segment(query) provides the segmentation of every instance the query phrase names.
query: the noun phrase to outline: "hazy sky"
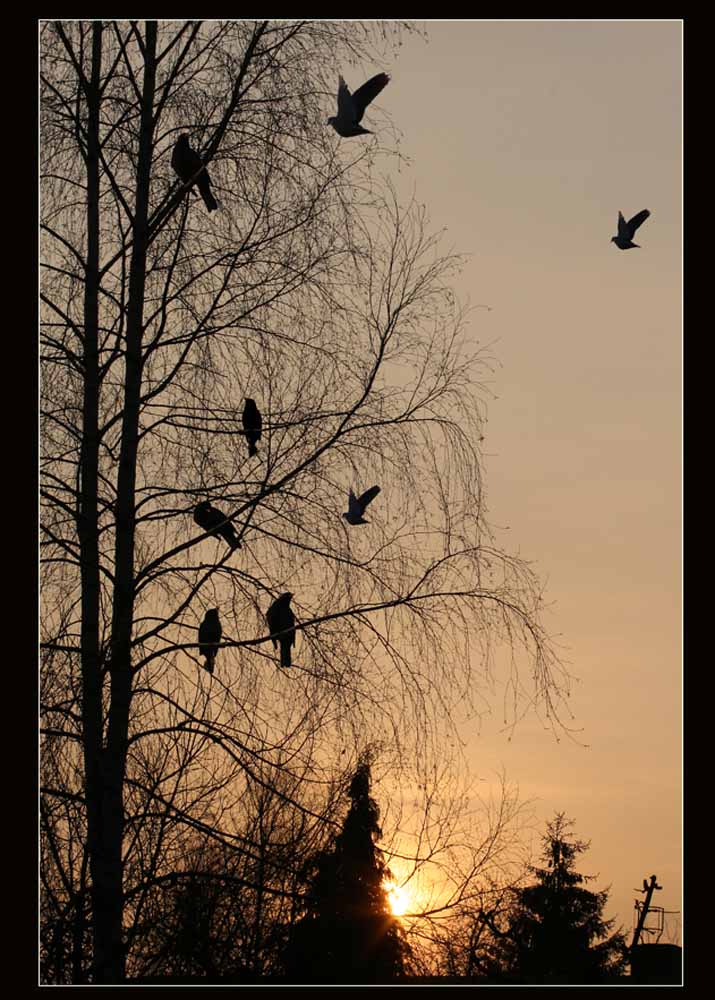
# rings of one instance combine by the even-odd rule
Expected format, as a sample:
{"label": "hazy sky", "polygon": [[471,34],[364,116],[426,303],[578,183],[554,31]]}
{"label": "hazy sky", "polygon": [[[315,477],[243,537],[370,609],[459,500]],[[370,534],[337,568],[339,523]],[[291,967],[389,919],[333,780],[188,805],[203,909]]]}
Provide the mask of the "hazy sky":
{"label": "hazy sky", "polygon": [[[429,41],[408,37],[391,66],[364,68],[391,72],[392,82],[379,99],[403,134],[401,149],[413,161],[394,178],[427,206],[433,228],[448,227],[446,246],[472,255],[455,289],[460,296],[492,307],[474,311],[469,336],[490,346],[500,363],[493,374],[485,444],[488,507],[503,546],[534,563],[553,604],[546,621],[578,681],[571,698],[576,723],[588,748],[555,739],[534,719],[519,723],[510,743],[502,731],[500,706],[469,744],[474,771],[487,776],[502,764],[545,821],[558,809],[576,820],[575,834],[592,842],[579,870],[600,876],[592,888],[611,886],[609,913],[631,932],[635,889],[654,872],[664,889],[652,902],[671,910],[681,910],[681,347],[681,24],[677,21],[583,21],[429,21]],[[645,207],[653,213],[635,236],[642,249],[621,252],[612,243],[619,208],[627,218]]]}

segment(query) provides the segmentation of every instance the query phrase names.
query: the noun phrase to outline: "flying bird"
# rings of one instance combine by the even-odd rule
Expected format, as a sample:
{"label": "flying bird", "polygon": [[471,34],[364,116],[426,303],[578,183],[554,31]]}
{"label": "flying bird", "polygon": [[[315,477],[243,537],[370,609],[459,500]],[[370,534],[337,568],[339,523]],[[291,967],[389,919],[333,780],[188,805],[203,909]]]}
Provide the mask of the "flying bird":
{"label": "flying bird", "polygon": [[617,235],[611,238],[611,242],[616,243],[617,247],[623,250],[635,247],[639,249],[639,245],[632,242],[634,234],[641,225],[650,215],[650,211],[646,209],[641,211],[631,218],[627,222],[620,211],[618,217],[618,231]]}
{"label": "flying bird", "polygon": [[349,524],[354,525],[369,523],[363,516],[366,508],[369,504],[380,492],[381,488],[376,485],[368,489],[358,498],[351,488],[348,502],[349,510],[341,515],[346,519]]}
{"label": "flying bird", "polygon": [[327,123],[332,125],[336,132],[343,137],[351,137],[363,134],[371,134],[371,130],[366,129],[359,124],[362,119],[368,105],[373,101],[389,82],[390,78],[384,71],[373,77],[351,94],[344,80],[340,75],[337,99],[337,115],[327,119]]}
{"label": "flying bird", "polygon": [[209,674],[213,674],[215,657],[222,635],[222,628],[219,619],[217,608],[207,610],[198,632],[200,654],[204,656],[206,661],[205,668]]}
{"label": "flying bird", "polygon": [[188,134],[182,134],[177,141],[172,152],[172,166],[184,184],[192,181],[197,185],[202,198],[209,212],[216,210],[218,206],[211,190],[211,184],[209,176],[198,153],[190,147]]}
{"label": "flying bird", "polygon": [[289,592],[285,592],[275,600],[266,613],[266,618],[274,649],[280,644],[280,658],[282,667],[291,667],[291,648],[295,643],[295,617],[289,605],[293,595]]}
{"label": "flying bird", "polygon": [[226,541],[233,550],[242,548],[233,525],[226,520],[226,516],[207,500],[200,503],[194,508],[194,522],[206,531],[210,531],[213,535],[220,536]]}
{"label": "flying bird", "polygon": [[249,458],[257,453],[257,441],[261,438],[262,432],[262,416],[255,402],[252,398],[247,398],[245,404],[242,416],[243,433],[247,440],[249,451]]}

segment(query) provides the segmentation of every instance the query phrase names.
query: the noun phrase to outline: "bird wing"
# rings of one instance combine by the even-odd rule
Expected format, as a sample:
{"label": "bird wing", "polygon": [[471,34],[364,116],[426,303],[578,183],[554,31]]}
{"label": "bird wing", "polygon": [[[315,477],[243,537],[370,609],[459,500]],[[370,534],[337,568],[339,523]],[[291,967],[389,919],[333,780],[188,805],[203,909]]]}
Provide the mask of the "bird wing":
{"label": "bird wing", "polygon": [[[266,620],[269,630],[269,634],[273,635],[281,630],[282,627],[280,623],[281,621],[280,606],[276,600],[269,608],[266,613]],[[276,644],[274,640],[274,647]]]}
{"label": "bird wing", "polygon": [[273,638],[273,645],[276,649],[279,640],[282,643],[289,639],[289,646],[295,642],[294,633],[278,636],[278,633],[284,632],[288,629],[293,627],[295,623],[295,617],[288,604],[280,603],[278,598],[270,607],[266,613],[266,619],[271,637],[275,636],[278,638]]}
{"label": "bird wing", "polygon": [[352,97],[355,113],[355,122],[360,122],[367,107],[385,87],[389,81],[389,76],[385,73],[380,73],[373,77],[365,83],[353,93]]}
{"label": "bird wing", "polygon": [[354,100],[344,79],[340,75],[338,89],[337,100],[338,112],[337,116],[340,120],[351,121],[355,120],[356,114]]}
{"label": "bird wing", "polygon": [[359,499],[358,502],[362,510],[363,511],[374,498],[381,492],[381,488],[376,485],[371,487],[362,494]]}
{"label": "bird wing", "polygon": [[642,211],[633,216],[628,222],[628,230],[631,236],[634,235],[639,226],[650,216],[650,210],[642,210]]}
{"label": "bird wing", "polygon": [[199,627],[199,631],[198,635],[200,644],[216,644],[220,642],[222,635],[222,628],[218,616],[214,617],[205,617]]}
{"label": "bird wing", "polygon": [[232,547],[237,544],[238,538],[234,524],[227,522],[219,529],[221,535]]}
{"label": "bird wing", "polygon": [[210,506],[205,511],[203,516],[204,518],[203,526],[207,529],[214,529],[223,523],[226,517],[217,509]]}
{"label": "bird wing", "polygon": [[200,169],[203,164],[201,158],[197,152],[190,147],[188,141],[182,142],[178,141],[175,147],[172,156],[172,166],[184,183],[190,180]]}
{"label": "bird wing", "polygon": [[192,176],[196,174],[203,166],[203,162],[200,156],[196,151],[189,147],[187,147],[185,161],[188,173]]}
{"label": "bird wing", "polygon": [[[280,629],[282,631],[294,628],[296,620],[294,614],[290,608],[286,606]],[[289,646],[295,645],[295,631],[287,632],[287,633],[283,636],[281,636],[281,641],[288,641]]]}
{"label": "bird wing", "polygon": [[625,219],[619,210],[618,221],[618,238],[627,238],[629,234],[628,225]]}
{"label": "bird wing", "polygon": [[196,508],[194,514],[194,519],[196,523],[206,531],[213,529],[225,519],[217,509],[213,508],[210,504],[204,503]]}
{"label": "bird wing", "polygon": [[243,412],[242,419],[243,426],[245,431],[255,431],[260,432],[262,427],[262,418],[257,406],[253,400],[246,402]]}

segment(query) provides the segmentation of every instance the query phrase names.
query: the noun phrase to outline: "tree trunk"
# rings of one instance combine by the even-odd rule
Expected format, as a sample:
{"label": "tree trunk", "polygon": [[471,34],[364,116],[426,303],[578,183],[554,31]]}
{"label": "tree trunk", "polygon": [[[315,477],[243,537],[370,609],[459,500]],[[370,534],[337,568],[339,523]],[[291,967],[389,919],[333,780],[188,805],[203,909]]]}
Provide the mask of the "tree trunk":
{"label": "tree trunk", "polygon": [[99,140],[100,80],[103,28],[101,22],[94,22],[92,29],[92,47],[90,77],[82,81],[87,105],[87,254],[84,295],[84,391],[78,526],[81,561],[81,620],[82,714],[88,843],[92,891],[92,925],[94,945],[93,965],[95,978],[110,965],[105,917],[104,888],[107,861],[104,848],[103,782],[102,777],[102,666],[100,653],[99,616],[100,577],[98,527],[99,402],[100,382],[98,351],[98,305],[100,220],[99,207]]}
{"label": "tree trunk", "polygon": [[[153,139],[153,108],[155,78],[156,23],[147,23],[140,137],[129,288],[122,435],[117,486],[115,564],[111,639],[110,682],[110,702],[107,723],[106,747],[102,748],[101,717],[101,682],[93,686],[91,694],[93,730],[85,730],[88,814],[93,816],[90,840],[93,922],[93,983],[99,984],[121,983],[125,977],[125,951],[123,941],[123,874],[122,851],[124,827],[123,793],[132,684],[131,667],[131,643],[134,596],[135,491],[142,364],[141,354],[147,237],[147,222]],[[96,445],[92,454],[95,477],[92,491],[87,484],[85,492],[94,496],[95,552],[96,546]],[[101,56],[101,26],[94,26],[97,54]],[[90,186],[90,212],[95,211],[98,199]],[[98,163],[92,166],[98,197]],[[98,593],[98,571],[96,591],[83,586],[83,594]],[[96,287],[94,293],[96,357]],[[92,609],[97,616],[96,599]],[[98,215],[95,229],[98,234]]]}

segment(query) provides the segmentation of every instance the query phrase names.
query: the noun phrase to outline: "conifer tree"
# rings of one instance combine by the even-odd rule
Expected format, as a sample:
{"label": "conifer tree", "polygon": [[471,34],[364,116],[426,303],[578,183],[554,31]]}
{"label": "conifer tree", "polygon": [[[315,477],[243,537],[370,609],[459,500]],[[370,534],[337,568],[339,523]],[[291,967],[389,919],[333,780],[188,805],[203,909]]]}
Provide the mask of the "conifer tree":
{"label": "conifer tree", "polygon": [[574,823],[560,812],[547,825],[547,832],[542,839],[544,867],[530,867],[536,881],[525,887],[513,890],[513,904],[505,931],[499,930],[490,918],[486,918],[498,938],[503,971],[523,981],[531,982],[592,983],[622,972],[626,961],[626,942],[621,932],[610,933],[614,920],[604,920],[603,911],[608,899],[608,890],[592,893],[583,885],[597,877],[579,874],[575,869],[575,859],[589,848],[590,843],[574,839],[569,832]]}
{"label": "conifer tree", "polygon": [[305,901],[305,914],[294,927],[286,954],[286,971],[291,979],[297,981],[327,981],[339,984],[391,980],[404,974],[409,951],[401,926],[391,912],[385,886],[391,875],[375,842],[381,836],[378,805],[370,795],[370,764],[364,760],[358,766],[349,787],[350,807],[340,832],[335,838],[331,849],[316,856],[307,873],[308,890]]}

